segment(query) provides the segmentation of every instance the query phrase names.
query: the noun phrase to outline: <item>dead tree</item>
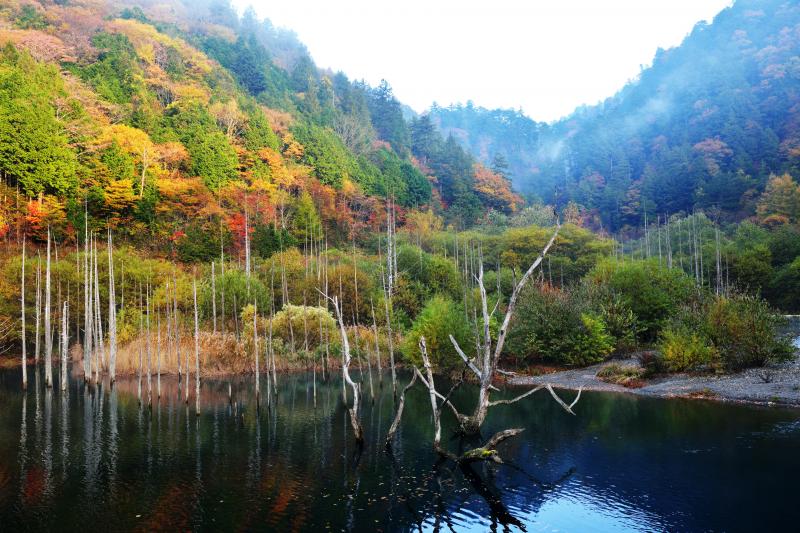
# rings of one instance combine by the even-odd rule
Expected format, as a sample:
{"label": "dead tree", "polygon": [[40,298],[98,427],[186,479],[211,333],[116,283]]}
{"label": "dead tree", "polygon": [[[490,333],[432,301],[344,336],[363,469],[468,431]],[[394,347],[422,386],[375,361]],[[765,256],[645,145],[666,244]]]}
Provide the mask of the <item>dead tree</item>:
{"label": "dead tree", "polygon": [[256,402],[258,406],[260,394],[260,375],[259,354],[258,347],[257,312],[257,307],[254,301],[253,308],[253,345],[255,368],[255,388]]}
{"label": "dead tree", "polygon": [[88,213],[88,209],[85,213],[84,256],[83,266],[84,270],[84,332],[83,355],[84,381],[89,381],[91,374],[91,359],[93,351],[93,318],[91,300],[92,274],[92,270],[89,265],[89,253]]}
{"label": "dead tree", "polygon": [[20,294],[21,316],[21,333],[22,353],[21,357],[22,369],[22,389],[27,390],[27,353],[26,336],[25,303],[25,275],[26,245],[25,236],[23,236],[22,256],[21,267],[21,289]]}
{"label": "dead tree", "polygon": [[387,287],[384,300],[385,314],[387,326],[387,334],[388,348],[390,359],[390,365],[392,381],[393,393],[395,396],[397,391],[396,380],[396,373],[394,357],[393,334],[391,323],[391,293]]}
{"label": "dead tree", "polygon": [[40,325],[41,317],[41,256],[37,251],[36,291],[35,312],[35,328],[34,351],[34,361],[36,366],[38,367],[40,352],[41,323]]}
{"label": "dead tree", "polygon": [[194,341],[195,361],[195,377],[196,375],[195,386],[196,416],[200,416],[200,395],[199,352],[199,326],[197,300],[197,295],[196,278],[193,278],[193,290],[194,312],[194,321],[195,337]]}
{"label": "dead tree", "polygon": [[146,327],[145,331],[146,339],[146,353],[147,375],[147,383],[148,405],[150,408],[152,405],[152,368],[151,329],[151,308],[150,287],[149,282],[146,288],[146,314],[145,323]]}
{"label": "dead tree", "polygon": [[66,392],[68,381],[67,377],[68,341],[68,303],[66,300],[63,304],[61,332],[61,390]]}
{"label": "dead tree", "polygon": [[[419,346],[426,375],[425,378],[415,366],[415,373],[422,383],[428,388],[433,415],[434,429],[433,449],[439,454],[460,464],[489,460],[498,463],[503,463],[495,449],[500,443],[522,432],[525,428],[515,428],[503,430],[496,433],[482,446],[469,450],[458,457],[441,446],[441,410],[445,405],[449,407],[460,421],[462,417],[450,401],[450,397],[463,381],[457,382],[444,397],[436,389],[430,360],[428,356],[424,337],[421,336]],[[581,389],[571,404],[567,404],[555,393],[550,384],[542,384],[521,395],[509,400],[499,400],[491,403],[491,405],[511,404],[539,390],[546,389],[563,409],[574,415],[572,409],[580,399]]]}
{"label": "dead tree", "polygon": [[157,397],[160,403],[161,395],[161,359],[162,361],[161,352],[161,330],[160,313],[160,309],[158,309],[156,314],[157,324],[156,356],[157,360]]}
{"label": "dead tree", "polygon": [[51,234],[50,229],[48,226],[47,239],[46,272],[45,275],[45,298],[44,321],[45,347],[45,383],[48,388],[53,387],[52,376],[52,351],[53,345],[52,340],[51,317]]}
{"label": "dead tree", "polygon": [[413,387],[417,379],[417,373],[415,372],[412,376],[411,380],[403,389],[400,396],[396,413],[385,439],[385,444],[387,447],[391,447],[391,443],[400,423],[404,409],[405,397],[408,390]]}
{"label": "dead tree", "polygon": [[108,235],[108,255],[109,283],[108,329],[109,335],[109,369],[110,381],[113,385],[115,381],[115,376],[117,349],[117,330],[116,307],[116,291],[114,275],[113,250],[113,243],[110,230],[109,228]]}
{"label": "dead tree", "polygon": [[371,311],[373,322],[373,329],[375,341],[375,350],[377,365],[377,370],[379,381],[379,383],[382,387],[382,374],[381,361],[380,350],[379,337],[374,308],[372,301],[371,302]]}
{"label": "dead tree", "polygon": [[212,298],[212,306],[213,328],[213,334],[216,335],[217,329],[217,324],[216,301],[216,286],[215,263],[216,262],[212,261],[211,268],[211,276]]}
{"label": "dead tree", "polygon": [[[514,287],[496,341],[493,346],[490,330],[490,320],[498,308],[498,304],[489,312],[487,295],[483,280],[483,259],[478,260],[479,273],[476,278],[480,292],[483,323],[483,336],[478,342],[479,352],[473,360],[466,356],[454,337],[450,334],[450,339],[457,352],[467,366],[478,378],[480,385],[478,402],[472,415],[467,416],[459,413],[457,417],[462,432],[466,434],[474,434],[478,433],[490,407],[498,404],[490,400],[493,378],[498,369],[498,363],[503,350],[504,344],[520,293],[554,243],[560,230],[561,224],[557,222],[555,231],[539,255]],[[518,401],[538,390],[533,389],[513,400]]]}
{"label": "dead tree", "polygon": [[173,328],[175,347],[175,351],[177,363],[178,381],[179,385],[181,383],[182,375],[182,371],[180,337],[180,332],[178,308],[178,292],[177,275],[176,270],[173,270]]}
{"label": "dead tree", "polygon": [[363,444],[364,438],[359,416],[360,389],[360,385],[352,380],[349,373],[349,367],[351,360],[351,356],[350,347],[339,301],[337,296],[332,297],[325,295],[326,297],[333,305],[338,323],[342,340],[342,370],[345,382],[351,387],[353,394],[353,406],[349,410],[352,425],[356,440],[359,444]]}
{"label": "dead tree", "polygon": [[95,322],[94,326],[95,332],[95,346],[96,350],[95,361],[95,373],[94,378],[95,382],[100,382],[101,365],[105,360],[105,354],[101,313],[99,283],[97,246],[94,237],[92,237],[93,260],[92,258],[94,273],[94,314]]}

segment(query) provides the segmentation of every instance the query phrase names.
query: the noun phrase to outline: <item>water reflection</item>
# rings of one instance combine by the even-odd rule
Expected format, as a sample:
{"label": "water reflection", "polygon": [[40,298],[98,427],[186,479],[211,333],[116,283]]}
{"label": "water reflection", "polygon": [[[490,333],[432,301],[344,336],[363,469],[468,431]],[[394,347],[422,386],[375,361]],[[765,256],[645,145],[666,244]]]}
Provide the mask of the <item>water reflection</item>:
{"label": "water reflection", "polygon": [[[800,472],[796,451],[800,438],[797,412],[695,402],[654,400],[615,395],[585,394],[578,417],[569,417],[543,397],[496,410],[487,422],[486,434],[512,426],[525,426],[526,432],[503,445],[504,466],[481,464],[461,468],[441,460],[430,451],[431,425],[429,404],[423,389],[409,392],[404,419],[390,454],[382,446],[395,407],[390,388],[376,386],[375,403],[366,398],[363,415],[366,446],[355,446],[337,374],[326,382],[309,375],[279,376],[277,397],[269,388],[256,405],[251,379],[205,380],[201,390],[202,416],[196,416],[193,402],[185,404],[182,387],[173,379],[162,377],[162,395],[150,406],[137,400],[137,379],[93,386],[71,379],[67,392],[44,388],[40,370],[34,370],[33,387],[23,394],[14,375],[0,372],[0,377],[0,442],[0,521],[3,530],[46,529],[83,529],[88,520],[110,530],[151,529],[338,530],[617,530],[777,530],[799,519],[792,482]],[[452,438],[445,443],[453,452],[475,445],[475,441]],[[469,402],[475,391],[464,389],[453,401]]]}

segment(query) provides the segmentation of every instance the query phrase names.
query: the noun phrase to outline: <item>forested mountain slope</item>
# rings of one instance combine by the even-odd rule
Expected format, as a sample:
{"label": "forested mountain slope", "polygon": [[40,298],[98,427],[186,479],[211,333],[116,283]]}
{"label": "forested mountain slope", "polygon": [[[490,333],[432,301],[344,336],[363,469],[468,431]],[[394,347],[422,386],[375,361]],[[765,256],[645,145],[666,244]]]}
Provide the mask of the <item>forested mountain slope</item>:
{"label": "forested mountain slope", "polygon": [[737,220],[754,214],[756,201],[771,174],[800,174],[800,4],[784,0],[739,0],[718,14],[710,24],[698,23],[678,48],[657,51],[652,65],[614,96],[597,105],[579,108],[571,115],[550,125],[534,122],[518,112],[484,109],[470,105],[431,109],[431,119],[445,135],[451,134],[481,160],[488,163],[498,154],[507,159],[515,185],[521,191],[534,193],[546,201],[564,205],[571,200],[586,208],[595,225],[615,230],[643,225],[646,213],[651,220],[658,214],[688,213],[696,209],[718,212],[722,219]]}
{"label": "forested mountain slope", "polygon": [[447,142],[436,131],[413,132],[387,82],[375,87],[318,69],[294,34],[255,17],[251,9],[240,18],[226,0],[116,2],[112,0],[10,1],[0,6],[0,193],[0,230],[18,240],[23,230],[41,240],[50,226],[58,240],[82,234],[86,219],[92,228],[111,226],[121,237],[160,253],[174,253],[183,261],[207,260],[219,253],[220,245],[241,246],[245,217],[258,234],[258,252],[268,256],[278,243],[291,244],[324,232],[331,242],[346,242],[385,227],[386,202],[396,205],[400,224],[434,212],[458,227],[469,226],[491,206],[509,213],[519,205],[506,179],[482,167],[455,142]]}

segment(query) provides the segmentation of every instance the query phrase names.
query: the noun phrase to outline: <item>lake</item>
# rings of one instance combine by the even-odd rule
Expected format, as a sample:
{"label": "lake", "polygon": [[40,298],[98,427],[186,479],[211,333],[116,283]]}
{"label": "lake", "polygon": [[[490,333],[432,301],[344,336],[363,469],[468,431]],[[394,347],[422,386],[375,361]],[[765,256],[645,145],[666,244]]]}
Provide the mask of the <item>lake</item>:
{"label": "lake", "polygon": [[[324,384],[317,379],[316,401],[311,374],[279,375],[279,396],[268,409],[264,397],[256,410],[251,377],[232,378],[233,404],[228,399],[228,379],[207,379],[202,384],[200,416],[178,399],[178,383],[172,377],[162,380],[163,397],[150,408],[138,406],[135,380],[124,380],[113,386],[88,387],[72,379],[67,393],[45,389],[41,371],[31,376],[27,393],[20,391],[19,371],[0,371],[0,530],[153,530],[402,531],[406,530],[619,531],[771,531],[793,529],[800,520],[797,484],[800,474],[800,410],[721,404],[696,400],[666,400],[605,393],[584,393],[573,418],[557,406],[544,391],[513,405],[493,408],[483,435],[511,427],[525,427],[525,432],[500,446],[505,465],[478,464],[464,469],[438,459],[431,449],[432,426],[427,392],[420,384],[409,392],[404,417],[392,455],[384,450],[383,441],[395,408],[387,375],[372,404],[366,384],[362,418],[367,442],[361,451],[354,442],[338,376]],[[452,419],[445,411],[444,445],[454,451],[477,444],[452,437]],[[474,388],[463,388],[454,399],[465,406],[475,396]]]}

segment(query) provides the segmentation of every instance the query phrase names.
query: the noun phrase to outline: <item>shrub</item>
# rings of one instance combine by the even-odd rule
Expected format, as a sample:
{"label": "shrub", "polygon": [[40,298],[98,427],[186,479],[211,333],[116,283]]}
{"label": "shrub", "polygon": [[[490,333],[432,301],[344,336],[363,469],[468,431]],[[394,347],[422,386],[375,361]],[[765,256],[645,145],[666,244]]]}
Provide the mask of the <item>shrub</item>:
{"label": "shrub", "polygon": [[464,352],[470,354],[474,345],[474,338],[461,306],[442,296],[438,295],[430,299],[414,321],[410,330],[405,337],[401,348],[405,358],[413,364],[422,365],[418,344],[421,336],[425,336],[428,353],[433,364],[440,369],[454,369],[463,363],[449,339],[449,335],[453,335]]}
{"label": "shrub", "polygon": [[756,297],[741,295],[734,295],[730,297],[715,297],[707,307],[705,317],[705,326],[709,339],[719,351],[726,370],[734,371],[753,366],[761,366],[769,362],[786,360],[795,353],[789,340],[778,335],[778,329],[784,319],[771,310],[765,301]]}
{"label": "shrub", "polygon": [[521,296],[511,327],[506,345],[508,353],[513,354],[518,360],[527,362],[542,361],[578,366],[596,363],[613,351],[614,339],[608,333],[602,318],[591,311],[587,300],[575,289],[564,290],[549,288],[527,287]]}
{"label": "shrub", "polygon": [[647,350],[638,353],[636,357],[644,372],[643,376],[646,377],[661,373],[665,371],[665,364],[662,356],[658,351]]}
{"label": "shrub", "polygon": [[696,370],[706,367],[716,367],[719,362],[719,354],[704,335],[694,332],[683,326],[667,327],[662,333],[659,345],[664,364],[668,370],[676,372]]}
{"label": "shrub", "polygon": [[313,350],[324,341],[326,330],[330,339],[335,338],[337,334],[335,319],[326,308],[318,307],[286,304],[284,308],[275,314],[273,321],[273,334],[283,340],[285,344],[290,344],[293,340],[296,351],[304,348],[306,331],[308,332],[309,349]]}
{"label": "shrub", "polygon": [[597,266],[590,275],[591,280],[601,285],[607,285],[612,291],[620,296],[622,300],[633,312],[641,327],[640,338],[645,341],[654,341],[670,318],[679,310],[680,306],[691,300],[696,293],[694,282],[681,270],[661,267],[655,259],[646,261],[631,261],[623,263],[607,261]]}
{"label": "shrub", "polygon": [[777,331],[783,320],[781,316],[773,312],[764,300],[750,296],[735,294],[731,296],[712,296],[694,306],[686,306],[674,316],[669,326],[662,332],[658,346],[668,370],[676,371],[693,370],[706,366],[721,367],[728,371],[735,371],[789,358],[793,353],[793,348],[789,340],[780,336]]}
{"label": "shrub", "polygon": [[590,283],[582,283],[577,289],[579,293],[578,297],[584,299],[593,311],[601,317],[608,333],[614,340],[614,347],[616,352],[628,352],[634,350],[637,346],[637,334],[641,332],[641,328],[635,315],[621,295],[614,292],[606,285],[601,285]]}

